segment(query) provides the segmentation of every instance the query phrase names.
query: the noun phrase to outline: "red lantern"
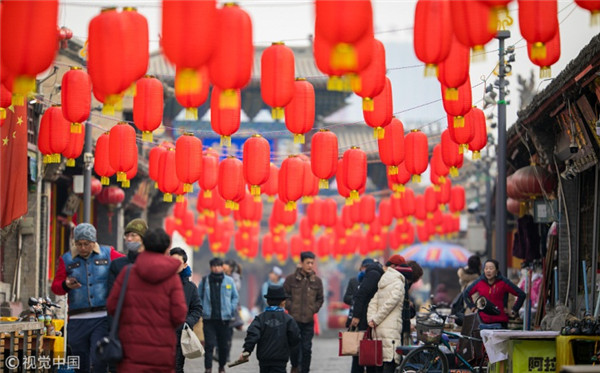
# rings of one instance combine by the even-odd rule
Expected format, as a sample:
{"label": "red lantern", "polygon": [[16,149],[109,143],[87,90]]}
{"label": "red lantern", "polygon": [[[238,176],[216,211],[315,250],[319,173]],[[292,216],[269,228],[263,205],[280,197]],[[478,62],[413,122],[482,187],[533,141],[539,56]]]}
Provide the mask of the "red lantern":
{"label": "red lantern", "polygon": [[365,224],[371,224],[375,220],[376,206],[376,202],[375,198],[371,195],[365,195],[360,198],[359,208],[361,221]]}
{"label": "red lantern", "polygon": [[420,221],[419,224],[423,224],[422,222],[426,220],[427,216],[427,212],[425,200],[425,196],[423,195],[417,195],[414,199],[415,206],[414,217],[418,220]]}
{"label": "red lantern", "polygon": [[400,202],[403,214],[406,216],[410,216],[414,215],[416,207],[415,195],[413,190],[409,188],[407,188],[400,198]]}
{"label": "red lantern", "polygon": [[425,205],[425,209],[427,213],[428,217],[431,217],[436,210],[438,210],[438,203],[437,198],[434,187],[430,186],[425,189],[424,197]]}
{"label": "red lantern", "polygon": [[323,201],[322,208],[322,225],[328,228],[331,228],[335,226],[337,222],[337,204],[335,200],[331,198],[328,198]]}
{"label": "red lantern", "polygon": [[379,207],[379,220],[384,229],[388,228],[392,223],[393,217],[392,203],[389,198],[385,198],[380,200]]}
{"label": "red lantern", "polygon": [[507,198],[506,205],[507,211],[516,216],[520,217],[521,215],[521,202],[517,200],[511,198]]}
{"label": "red lantern", "polygon": [[52,106],[45,111],[40,123],[40,129],[38,135],[38,146],[41,152],[44,156],[43,163],[60,163],[61,159],[61,153],[66,150],[69,142],[70,125],[69,122],[64,119],[60,106]]}
{"label": "red lantern", "polygon": [[311,166],[309,161],[304,161],[304,174],[303,183],[302,202],[308,204],[313,203],[314,197],[318,194],[319,190],[319,179],[313,174],[311,170]]}
{"label": "red lantern", "polygon": [[219,165],[218,187],[219,193],[225,200],[225,207],[226,207],[232,210],[239,210],[239,203],[245,196],[245,185],[243,173],[243,162],[236,158],[231,156],[222,161]]}
{"label": "red lantern", "polygon": [[2,69],[7,69],[15,79],[12,87],[7,87],[14,93],[13,104],[17,106],[24,106],[24,99],[27,94],[35,90],[35,79],[36,75],[46,70],[54,60],[58,44],[57,22],[58,16],[58,0],[39,1],[25,0],[23,1],[3,1],[0,22],[0,37]]}
{"label": "red lantern", "polygon": [[443,131],[441,138],[441,145],[442,159],[446,166],[450,168],[449,172],[451,176],[455,177],[458,176],[458,169],[462,166],[463,160],[463,155],[459,149],[459,145],[452,140],[448,129]]}
{"label": "red lantern", "polygon": [[163,194],[163,201],[168,202],[172,202],[172,194],[176,193],[179,187],[180,182],[177,177],[176,166],[176,157],[175,148],[169,147],[166,152],[160,153],[159,166],[159,176],[158,183],[159,189]]}
{"label": "red lantern", "polygon": [[269,178],[270,172],[270,146],[268,141],[260,135],[255,134],[244,143],[243,150],[243,163],[244,179],[250,186],[252,196],[260,196],[260,189],[261,185],[265,184]]}
{"label": "red lantern", "polygon": [[545,195],[550,194],[555,190],[557,181],[554,175],[549,173],[546,169],[534,163],[532,165],[520,168],[512,175],[512,179],[516,187],[520,193],[531,198],[534,198],[540,195],[545,194]]}
{"label": "red lantern", "polygon": [[298,156],[290,156],[282,162],[278,175],[278,192],[279,198],[285,205],[285,209],[289,211],[296,209],[296,201],[301,198],[303,194],[304,166],[304,162]]}
{"label": "red lantern", "polygon": [[284,114],[283,109],[294,97],[295,87],[294,89],[295,68],[294,55],[293,51],[282,42],[276,42],[264,50],[261,59],[261,94],[264,102],[268,105],[272,107],[272,115],[273,119],[282,119]]}
{"label": "red lantern", "polygon": [[436,191],[436,198],[439,205],[444,205],[448,203],[449,203],[451,196],[451,189],[452,185],[451,181],[447,179],[442,183],[440,185],[439,191]]}
{"label": "red lantern", "polygon": [[221,144],[227,147],[231,145],[231,135],[235,133],[240,128],[241,112],[241,94],[239,90],[232,90],[227,95],[229,96],[234,95],[237,100],[237,106],[229,104],[225,107],[219,106],[219,98],[222,94],[221,89],[214,85],[212,92],[210,105],[211,111],[211,126],[214,131],[221,136]]}
{"label": "red lantern", "polygon": [[437,75],[437,65],[446,59],[449,53],[452,40],[452,27],[449,0],[419,0],[416,4],[413,34],[414,32],[414,48],[417,58],[426,64],[425,76],[433,76]]}
{"label": "red lantern", "polygon": [[121,188],[114,186],[110,186],[112,187],[103,188],[96,198],[97,201],[102,204],[107,205],[107,216],[109,220],[108,230],[110,234],[112,231],[112,220],[113,212],[116,206],[120,204],[124,200],[125,196],[124,192]]}
{"label": "red lantern", "polygon": [[146,76],[137,81],[136,90],[136,95],[133,101],[133,119],[136,126],[142,133],[142,140],[150,142],[153,140],[152,131],[156,130],[160,125],[162,120],[164,103],[163,100],[163,88],[162,84],[157,78]]}
{"label": "red lantern", "polygon": [[[130,186],[130,180],[131,180],[137,175],[138,169],[138,164],[137,159],[133,167],[129,170],[126,173],[126,175],[121,185],[122,188],[129,188]],[[135,147],[136,153],[137,155],[138,151],[137,144]]]}
{"label": "red lantern", "polygon": [[549,41],[545,45],[546,50],[546,54],[545,58],[535,58],[532,52],[534,48],[533,44],[528,42],[528,56],[532,62],[540,67],[540,71],[539,75],[540,79],[551,78],[551,66],[559,60],[561,53],[560,36],[560,32],[557,31],[554,37]]}
{"label": "red lantern", "polygon": [[137,161],[137,157],[136,136],[134,128],[126,122],[120,122],[118,123],[110,129],[109,144],[110,151],[109,158],[111,166],[117,173],[117,181],[121,182],[125,180],[126,172],[132,168]]}
{"label": "red lantern", "polygon": [[149,176],[151,180],[155,181],[155,187],[158,188],[159,170],[160,155],[167,150],[162,146],[156,146],[150,150],[149,155],[148,170]]}
{"label": "red lantern", "polygon": [[521,200],[525,200],[528,198],[518,187],[515,181],[514,174],[513,174],[507,177],[507,197],[521,201]]}
{"label": "red lantern", "polygon": [[[67,158],[66,165],[68,167],[75,167],[75,159],[81,155],[83,148],[85,136],[84,131],[80,131],[79,133],[75,133],[71,132],[68,135],[68,144],[66,148],[62,153],[63,156]],[[84,127],[83,123],[81,126]]]}
{"label": "red lantern", "polygon": [[480,150],[484,148],[487,144],[487,127],[486,123],[485,114],[482,110],[477,108],[478,107],[473,107],[467,118],[471,123],[474,133],[473,139],[468,143],[468,147],[473,153],[472,159],[480,159]]}
{"label": "red lantern", "polygon": [[[208,97],[210,83],[208,75],[208,69],[205,65],[197,69],[191,69],[186,73],[181,72],[182,69],[178,67],[176,74],[175,84],[175,97],[178,103],[186,109],[185,117],[187,119],[198,120],[198,107],[204,104],[204,103]],[[181,77],[187,74],[190,76]]]}
{"label": "red lantern", "polygon": [[336,182],[339,195],[346,199],[346,204],[352,206],[353,200],[350,196],[350,190],[347,186],[346,177],[343,158],[338,160],[338,165],[336,175]]}
{"label": "red lantern", "polygon": [[328,180],[336,174],[338,161],[338,142],[336,134],[325,129],[321,129],[317,133],[313,135],[311,142],[311,168],[314,175],[320,179],[319,184],[319,188],[324,189],[329,189],[329,182]]}
{"label": "red lantern", "polygon": [[101,181],[96,178],[91,178],[91,195],[93,196],[97,196],[102,190],[102,185]]}
{"label": "red lantern", "polygon": [[431,171],[436,174],[438,178],[434,184],[439,184],[444,182],[445,178],[449,173],[449,168],[444,162],[442,156],[442,147],[441,143],[434,146],[433,154],[430,162],[431,166]]}
{"label": "red lantern", "polygon": [[61,87],[61,104],[63,117],[71,123],[71,132],[79,133],[82,132],[81,127],[81,123],[85,122],[89,116],[91,105],[91,81],[89,75],[79,67],[70,67],[72,68],[63,75]]}
{"label": "red lantern", "polygon": [[294,83],[294,94],[292,99],[285,108],[285,123],[288,130],[294,134],[294,143],[299,143],[304,144],[304,134],[311,130],[313,127],[315,116],[315,95],[314,88],[311,83],[302,78],[298,78]]}
{"label": "red lantern", "polygon": [[252,71],[254,56],[254,51],[252,37],[252,23],[249,15],[235,3],[226,3],[223,7],[217,10],[216,34],[216,46],[209,63],[209,73],[211,82],[220,89],[218,97],[220,108],[239,108],[238,98],[240,94],[235,92],[245,87],[250,80]]}
{"label": "red lantern", "polygon": [[391,81],[386,77],[384,88],[380,93],[380,94],[373,98],[373,108],[370,112],[363,109],[363,114],[366,124],[373,128],[374,128],[374,138],[379,139],[383,139],[385,135],[384,129],[391,121],[393,117],[393,99]]}
{"label": "red lantern", "polygon": [[218,154],[211,149],[207,149],[203,154],[202,159],[202,170],[201,175],[199,179],[199,185],[204,191],[205,196],[210,197],[211,191],[212,190],[217,187],[219,171],[219,158]]}
{"label": "red lantern", "polygon": [[546,58],[546,50],[545,43],[550,42],[559,31],[558,12],[558,4],[557,0],[536,1],[524,0],[519,0],[519,25],[521,34],[526,41],[532,45],[528,52],[531,59],[542,59]]}
{"label": "red lantern", "polygon": [[449,0],[454,34],[460,43],[473,49],[473,59],[485,59],[485,45],[494,38],[497,32],[497,23],[496,14],[490,11],[490,7],[486,4],[478,1],[466,0]]}
{"label": "red lantern", "polygon": [[149,61],[149,46],[148,23],[146,19],[142,14],[138,13],[136,7],[124,7],[120,17],[122,21],[122,27],[123,33],[126,37],[124,40],[124,59],[127,63],[123,66],[125,79],[129,82],[129,86],[134,96],[135,94],[135,82],[147,73]]}
{"label": "red lantern", "polygon": [[467,78],[466,82],[458,88],[458,100],[447,100],[444,93],[448,89],[443,85],[441,86],[442,98],[444,109],[448,115],[453,117],[453,127],[464,127],[464,116],[472,109],[472,96],[470,79]]}
{"label": "red lantern", "polygon": [[418,130],[413,130],[405,137],[405,163],[406,169],[412,176],[413,182],[420,182],[420,176],[427,168],[429,159],[428,158],[429,153],[427,136]]}
{"label": "red lantern", "polygon": [[441,84],[446,87],[445,93],[443,91],[442,97],[447,100],[459,100],[459,95],[458,88],[464,84],[469,79],[470,57],[470,51],[468,47],[458,42],[457,38],[453,36],[450,52],[447,58],[439,64],[438,69],[439,72],[438,79]]}
{"label": "red lantern", "polygon": [[449,207],[451,212],[452,212],[456,215],[460,213],[464,209],[465,205],[465,190],[461,185],[451,187],[451,195]]}
{"label": "red lantern", "polygon": [[468,148],[468,143],[473,139],[475,134],[474,129],[474,122],[476,118],[471,114],[474,110],[470,110],[465,116],[463,126],[459,127],[455,127],[453,124],[454,122],[454,118],[450,116],[447,116],[448,126],[448,132],[452,140],[459,145],[459,152],[464,153]]}
{"label": "red lantern", "polygon": [[343,157],[343,165],[344,179],[347,187],[350,191],[350,198],[358,202],[359,196],[366,184],[367,172],[367,157],[365,152],[358,147],[352,147],[345,151]]}
{"label": "red lantern", "polygon": [[404,162],[405,155],[404,152],[404,128],[402,122],[396,118],[393,118],[390,124],[386,128],[386,134],[384,138],[378,140],[379,155],[382,162],[383,163],[388,166],[388,172],[392,174],[397,174],[399,165]]}
{"label": "red lantern", "polygon": [[273,199],[278,192],[278,178],[279,168],[272,163],[270,163],[269,177],[266,183],[263,185],[262,190],[270,199]]}
{"label": "red lantern", "polygon": [[[405,186],[411,179],[411,174],[407,171],[406,166],[406,162],[404,161],[398,165],[397,170],[397,174],[392,174],[388,166],[387,170],[388,184],[392,184],[393,187],[391,189],[395,192],[401,193],[405,191]],[[406,152],[405,157],[406,159]]]}
{"label": "red lantern", "polygon": [[385,49],[384,45],[379,40],[375,39],[373,41],[373,50],[371,62],[368,67],[361,71],[358,76],[351,81],[354,93],[363,98],[363,111],[372,111],[374,107],[373,103],[373,99],[377,96],[384,90],[386,83],[386,72]]}
{"label": "red lantern", "polygon": [[5,84],[0,84],[0,127],[3,125],[6,118],[6,109],[11,105],[11,101],[12,93],[3,85]]}
{"label": "red lantern", "polygon": [[196,137],[191,133],[185,133],[176,140],[176,173],[178,178],[183,184],[183,192],[193,192],[193,183],[199,180],[202,173],[202,141]]}
{"label": "red lantern", "polygon": [[110,181],[109,180],[110,177],[116,173],[110,164],[109,155],[110,150],[109,147],[109,132],[105,132],[105,133],[99,136],[96,142],[94,162],[94,170],[97,175],[101,177],[101,185],[109,185]]}
{"label": "red lantern", "polygon": [[591,13],[590,20],[590,26],[597,26],[600,22],[600,1],[596,0],[575,0],[575,3],[580,7],[587,10]]}
{"label": "red lantern", "polygon": [[188,95],[194,96],[199,94],[204,88],[208,89],[208,76],[202,74],[201,67],[208,63],[216,44],[217,9],[215,0],[190,1],[172,0],[164,0],[162,4],[162,23],[161,44],[162,50],[169,61],[177,67],[175,82],[176,97],[183,107],[190,108],[200,106],[206,98],[199,103],[195,102],[189,102],[189,106],[183,104],[179,97]]}

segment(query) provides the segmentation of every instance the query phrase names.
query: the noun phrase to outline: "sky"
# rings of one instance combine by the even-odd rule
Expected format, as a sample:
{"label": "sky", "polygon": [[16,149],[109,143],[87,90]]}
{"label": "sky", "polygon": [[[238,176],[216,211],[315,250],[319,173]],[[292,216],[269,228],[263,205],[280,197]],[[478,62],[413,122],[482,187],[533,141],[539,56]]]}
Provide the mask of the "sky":
{"label": "sky", "polygon": [[[444,118],[440,89],[436,79],[423,77],[422,63],[416,59],[412,47],[415,0],[373,0],[375,36],[385,44],[388,73],[394,91],[394,111],[401,120],[426,123]],[[312,1],[294,0],[242,0],[237,3],[250,14],[253,24],[253,38],[256,45],[269,45],[274,41],[283,41],[289,45],[308,45],[308,36],[314,33],[314,6]],[[600,30],[600,26],[590,27],[589,13],[575,5],[573,1],[559,0],[558,4],[561,33],[561,59],[551,68],[554,78]],[[507,98],[512,102],[507,109],[508,126],[516,121],[519,101],[517,90],[517,74],[529,77],[531,69],[535,71],[536,87],[541,90],[548,84],[549,80],[540,82],[537,67],[530,62],[527,56],[526,43],[521,37],[518,26],[518,1],[513,1],[509,7],[515,22],[510,28],[511,36],[505,44],[516,46],[516,61],[512,64],[513,74],[509,77],[511,94]],[[73,30],[75,37],[86,40],[87,36],[87,26],[91,19],[99,13],[101,8],[122,4],[114,1],[94,0],[62,0],[59,14],[59,26],[66,26]],[[484,86],[479,77],[486,77],[488,85],[496,78],[491,74],[497,62],[497,40],[493,40],[486,46],[487,56],[486,61],[472,64],[470,72],[474,105],[483,98]],[[135,7],[149,20],[150,52],[157,50],[161,24],[161,2],[157,0],[130,0],[124,4]],[[332,116],[328,121],[357,122],[362,121],[362,111],[359,97],[351,96],[348,100],[349,105]],[[487,112],[496,110],[490,107]]]}

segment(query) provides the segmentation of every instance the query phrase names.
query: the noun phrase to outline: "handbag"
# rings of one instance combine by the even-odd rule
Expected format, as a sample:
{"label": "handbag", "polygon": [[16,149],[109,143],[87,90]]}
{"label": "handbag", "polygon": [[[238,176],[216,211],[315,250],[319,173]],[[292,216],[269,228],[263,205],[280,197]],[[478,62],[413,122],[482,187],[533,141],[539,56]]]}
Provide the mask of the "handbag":
{"label": "handbag", "polygon": [[96,348],[96,352],[97,356],[100,360],[112,365],[119,363],[123,357],[122,345],[117,336],[120,315],[122,310],[128,280],[132,265],[128,265],[119,295],[117,306],[109,334],[98,341]]}
{"label": "handbag", "polygon": [[382,345],[382,341],[377,339],[376,332],[375,328],[371,328],[369,327],[365,333],[362,340],[360,340],[359,353],[359,366],[383,366]]}
{"label": "handbag", "polygon": [[186,358],[192,359],[204,356],[205,351],[199,339],[196,335],[191,327],[186,323],[185,323],[182,330],[180,345],[181,345],[182,353]]}
{"label": "handbag", "polygon": [[339,331],[339,356],[358,356],[359,352],[360,341],[363,339],[365,332],[363,331],[353,330],[351,329],[347,331]]}
{"label": "handbag", "polygon": [[198,338],[201,343],[204,342],[203,322],[202,318],[200,318],[198,322],[194,325],[193,330],[194,333]]}

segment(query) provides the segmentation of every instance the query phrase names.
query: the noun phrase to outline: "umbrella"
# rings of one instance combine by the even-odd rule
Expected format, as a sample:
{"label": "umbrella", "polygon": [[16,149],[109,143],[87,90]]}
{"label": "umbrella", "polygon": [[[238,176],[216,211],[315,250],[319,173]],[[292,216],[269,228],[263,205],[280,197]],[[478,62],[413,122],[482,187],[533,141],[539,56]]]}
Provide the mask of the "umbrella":
{"label": "umbrella", "polygon": [[463,247],[455,244],[444,242],[435,242],[422,243],[410,246],[398,253],[401,255],[407,260],[413,260],[420,264],[422,267],[433,268],[446,268],[451,267],[458,268],[466,265],[469,257],[474,254]]}

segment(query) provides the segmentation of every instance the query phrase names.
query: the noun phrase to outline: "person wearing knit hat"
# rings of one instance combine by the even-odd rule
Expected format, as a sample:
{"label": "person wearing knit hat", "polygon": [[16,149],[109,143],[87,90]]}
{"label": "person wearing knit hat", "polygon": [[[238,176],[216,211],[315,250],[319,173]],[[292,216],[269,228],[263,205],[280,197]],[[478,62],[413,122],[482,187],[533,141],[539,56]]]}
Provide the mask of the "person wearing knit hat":
{"label": "person wearing knit hat", "polygon": [[96,354],[90,354],[91,349],[95,347],[100,339],[108,334],[106,303],[109,292],[108,285],[108,279],[109,267],[113,261],[123,256],[112,247],[98,244],[96,228],[88,223],[81,223],[73,229],[73,239],[74,243],[68,251],[59,258],[58,267],[51,288],[54,293],[58,295],[69,294],[68,298],[69,322],[67,326],[67,332],[69,336],[69,343],[72,349],[71,355],[79,358],[81,371],[86,372],[91,371],[91,366],[97,371],[107,371],[106,363],[97,359]]}
{"label": "person wearing knit hat", "polygon": [[124,240],[124,245],[127,255],[124,257],[114,261],[110,266],[108,283],[109,291],[112,289],[114,282],[123,268],[130,264],[134,263],[139,253],[144,252],[143,239],[148,229],[147,222],[140,218],[137,218],[130,221],[125,227]]}
{"label": "person wearing knit hat", "polygon": [[136,235],[140,237],[141,238],[143,238],[148,228],[147,222],[140,218],[137,218],[132,220],[126,225],[125,230],[125,237],[127,241],[128,236]]}

